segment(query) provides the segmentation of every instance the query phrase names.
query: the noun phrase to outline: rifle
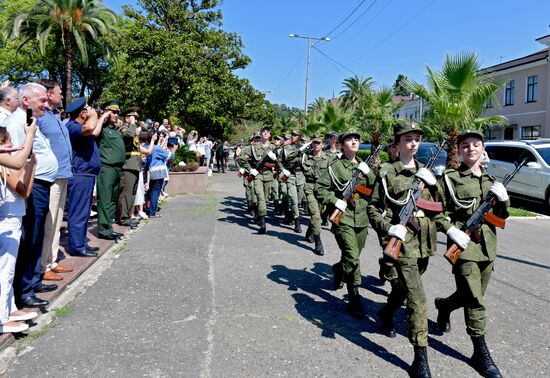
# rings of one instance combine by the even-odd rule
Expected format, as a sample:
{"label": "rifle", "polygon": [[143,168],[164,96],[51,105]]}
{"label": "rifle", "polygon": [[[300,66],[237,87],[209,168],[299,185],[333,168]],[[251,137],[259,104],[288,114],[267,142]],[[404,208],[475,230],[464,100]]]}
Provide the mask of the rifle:
{"label": "rifle", "polygon": [[[470,217],[463,226],[462,230],[468,235],[478,232],[478,228],[484,220],[497,227],[504,229],[505,225],[505,220],[497,216],[491,211],[496,201],[496,196],[493,192],[489,192],[483,202],[475,212]],[[463,250],[454,242],[447,250],[443,256],[453,265],[455,264]],[[506,186],[527,162],[527,158],[525,158],[519,163],[515,162],[515,169],[504,177],[502,181],[502,185]]]}
{"label": "rifle", "polygon": [[[260,161],[256,164],[255,168],[258,172],[261,169],[265,166],[270,169],[274,167],[275,167],[275,163],[270,163],[267,161],[271,160],[267,152]],[[247,178],[248,182],[252,182],[253,181],[255,176],[248,174]],[[273,150],[269,152],[271,152],[276,153],[280,147],[278,147]]]}
{"label": "rifle", "polygon": [[[362,170],[356,169],[353,176],[351,181],[349,181],[342,192],[342,201],[350,202],[354,193],[358,192],[366,196],[370,196],[372,193],[372,189],[359,184],[363,176]],[[333,212],[329,219],[333,224],[338,225],[343,215],[343,212],[336,208]],[[370,167],[370,164],[378,152],[382,149],[382,145],[378,145],[375,150],[371,153],[365,161]]]}
{"label": "rifle", "polygon": [[[424,181],[416,176],[412,184],[411,193],[408,201],[401,209],[399,215],[399,224],[404,226],[408,224],[412,228],[417,232],[420,231],[420,226],[413,218],[413,214],[416,206],[421,209],[422,209],[434,212],[439,212],[443,211],[443,206],[441,203],[425,200],[420,197],[425,186]],[[398,260],[402,244],[402,240],[392,236],[389,240],[383,253],[394,261]],[[447,141],[443,141],[429,159],[424,168],[431,169],[437,160]]]}

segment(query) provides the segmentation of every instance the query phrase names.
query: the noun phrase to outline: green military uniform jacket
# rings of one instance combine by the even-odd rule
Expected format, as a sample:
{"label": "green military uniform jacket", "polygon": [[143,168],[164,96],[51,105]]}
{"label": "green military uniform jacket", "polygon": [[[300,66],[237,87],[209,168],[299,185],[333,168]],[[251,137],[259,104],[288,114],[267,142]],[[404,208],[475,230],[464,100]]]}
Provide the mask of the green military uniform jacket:
{"label": "green military uniform jacket", "polygon": [[339,159],[342,154],[342,152],[341,151],[333,152],[328,149],[324,150],[324,151],[328,157],[329,157],[331,162],[335,160]]}
{"label": "green military uniform jacket", "polygon": [[133,124],[129,125],[124,124],[120,129],[120,132],[122,135],[125,146],[125,153],[126,161],[123,167],[123,169],[127,170],[140,171],[142,162],[141,158],[139,140],[136,131],[137,125]]}
{"label": "green military uniform jacket", "polygon": [[125,152],[125,147],[122,135],[115,125],[109,124],[104,125],[100,134],[98,145],[100,155],[101,163],[110,166],[122,167],[126,163]]}
{"label": "green military uniform jacket", "polygon": [[[361,160],[356,157],[357,163],[350,162],[343,154],[342,157],[329,165],[328,171],[318,179],[315,186],[315,195],[322,204],[334,208],[337,199],[342,199],[342,193],[346,186],[352,179],[356,169]],[[368,202],[367,198],[361,195],[360,198],[354,199],[355,206],[353,208],[349,203],[341,219],[340,224],[355,227],[367,227],[369,223],[369,218],[366,211]],[[371,171],[361,179],[360,184],[366,187],[372,187],[375,181],[375,176]]]}
{"label": "green military uniform jacket", "polygon": [[316,182],[321,176],[327,173],[331,160],[327,154],[323,152],[318,156],[315,156],[310,152],[302,155],[301,164],[304,175],[306,181],[305,186],[305,190],[313,190]]}
{"label": "green military uniform jacket", "polygon": [[[257,168],[257,164],[271,151],[275,150],[275,146],[271,143],[264,145],[260,142],[251,145],[249,150],[244,148],[241,154],[242,158],[240,161],[241,167],[249,171],[254,168],[255,169]],[[273,180],[273,172],[272,168],[264,164],[264,166],[257,169],[259,173],[257,177],[259,177],[263,180]],[[268,165],[273,164],[282,168],[279,161],[274,162],[267,158],[266,161]]]}
{"label": "green military uniform jacket", "polygon": [[[380,167],[379,173],[373,193],[371,202],[368,207],[368,213],[371,220],[371,224],[378,234],[382,233],[386,235],[391,226],[399,223],[399,213],[407,198],[418,169],[424,166],[415,160],[416,167],[412,169],[405,168],[402,162],[398,161],[392,164],[385,164]],[[420,227],[419,234],[407,224],[408,233],[403,243],[400,256],[411,258],[421,258],[433,255],[437,250],[437,230],[441,228],[445,217],[444,213],[434,213],[415,208],[415,219]],[[444,203],[443,190],[437,182],[434,186],[426,185],[421,194],[422,199]]]}
{"label": "green military uniform jacket", "polygon": [[[460,229],[471,215],[475,212],[484,199],[489,193],[490,186],[497,180],[482,168],[482,176],[478,177],[473,174],[470,168],[463,163],[456,169],[448,169],[442,178],[445,188],[446,212],[451,221],[446,220],[443,226],[446,232],[453,225]],[[471,235],[472,240],[469,244],[466,250],[462,252],[459,258],[463,260],[474,261],[494,261],[496,257],[497,244],[496,235],[496,227],[487,222],[483,222],[479,230],[480,240],[476,240],[477,235]],[[510,204],[509,200],[504,203],[497,200],[493,208],[493,213],[501,218],[505,218],[509,217],[508,208]]]}

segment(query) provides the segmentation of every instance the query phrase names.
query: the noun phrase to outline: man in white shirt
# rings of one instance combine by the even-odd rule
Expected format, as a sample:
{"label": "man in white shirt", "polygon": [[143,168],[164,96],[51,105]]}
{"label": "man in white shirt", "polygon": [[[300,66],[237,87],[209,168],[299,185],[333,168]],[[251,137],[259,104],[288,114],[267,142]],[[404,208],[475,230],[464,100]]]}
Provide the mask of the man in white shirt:
{"label": "man in white shirt", "polygon": [[19,105],[18,92],[15,88],[6,86],[0,89],[0,124],[12,113],[16,110]]}

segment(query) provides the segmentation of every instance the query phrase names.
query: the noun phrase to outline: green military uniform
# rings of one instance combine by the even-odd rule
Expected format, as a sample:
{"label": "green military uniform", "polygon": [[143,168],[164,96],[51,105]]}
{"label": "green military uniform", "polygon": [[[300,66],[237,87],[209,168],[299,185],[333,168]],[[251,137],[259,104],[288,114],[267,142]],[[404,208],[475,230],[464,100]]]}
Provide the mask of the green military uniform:
{"label": "green military uniform", "polygon": [[251,145],[246,145],[242,150],[236,161],[237,167],[243,178],[243,185],[245,189],[245,195],[247,203],[247,207],[248,211],[252,213],[256,211],[257,201],[254,191],[254,186],[253,181],[248,181],[248,171],[243,167],[245,156],[250,156]]}
{"label": "green military uniform", "polygon": [[[101,169],[97,179],[97,197],[98,219],[98,233],[100,237],[107,237],[113,233],[112,223],[115,212],[120,190],[120,179],[122,167],[126,161],[125,156],[125,145],[121,134],[117,127],[109,123],[104,125],[100,134],[98,144],[100,155],[101,165]],[[114,105],[108,106],[103,108],[109,110],[117,110]]]}
{"label": "green military uniform", "polygon": [[287,179],[286,183],[287,189],[287,194],[292,204],[292,215],[295,222],[296,232],[299,227],[299,218],[300,214],[299,210],[299,206],[303,199],[304,193],[305,177],[301,165],[301,161],[302,153],[299,148],[292,144],[285,146],[282,150],[282,163],[285,169],[290,170],[290,175]]}
{"label": "green military uniform", "polygon": [[[139,140],[136,134],[137,124],[125,124],[120,129],[125,145],[125,156],[126,160],[122,168],[120,195],[118,203],[119,207],[118,217],[120,223],[125,224],[128,222],[133,214],[133,208],[138,186],[139,174],[142,162],[141,157]],[[130,108],[121,114],[125,116],[137,116],[137,108]]]}

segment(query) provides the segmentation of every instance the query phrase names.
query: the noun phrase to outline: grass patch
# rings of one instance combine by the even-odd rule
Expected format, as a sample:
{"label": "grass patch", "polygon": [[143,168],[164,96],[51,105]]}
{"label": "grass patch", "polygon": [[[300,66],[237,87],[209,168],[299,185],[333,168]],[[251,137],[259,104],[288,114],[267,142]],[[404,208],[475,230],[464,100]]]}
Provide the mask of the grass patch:
{"label": "grass patch", "polygon": [[30,332],[24,339],[25,341],[32,342],[39,338],[39,337],[43,336],[49,332],[49,331],[57,326],[54,322],[51,322],[40,329],[36,331]]}
{"label": "grass patch", "polygon": [[209,216],[215,214],[217,207],[219,203],[219,199],[215,195],[211,194],[206,194],[203,203],[199,207],[191,209],[187,209],[183,211],[183,217],[202,217]]}
{"label": "grass patch", "polygon": [[540,214],[537,214],[521,208],[517,208],[511,207],[509,209],[510,216],[523,217],[531,217],[539,215]]}
{"label": "grass patch", "polygon": [[123,245],[118,247],[112,252],[115,254],[120,254],[124,253],[128,251],[128,247],[127,249],[126,245]]}
{"label": "grass patch", "polygon": [[62,317],[66,316],[72,312],[72,310],[70,307],[66,306],[64,306],[57,308],[53,309],[54,314],[58,317]]}

